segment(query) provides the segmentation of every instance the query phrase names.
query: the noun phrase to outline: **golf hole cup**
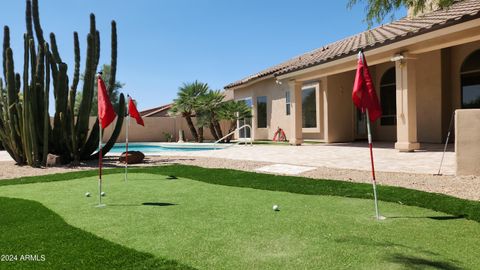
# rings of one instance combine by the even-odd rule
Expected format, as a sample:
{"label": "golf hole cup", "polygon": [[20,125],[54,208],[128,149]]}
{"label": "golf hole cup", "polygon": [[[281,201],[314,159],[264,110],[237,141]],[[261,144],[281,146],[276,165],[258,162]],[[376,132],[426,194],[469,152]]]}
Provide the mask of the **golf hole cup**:
{"label": "golf hole cup", "polygon": [[280,211],[280,209],[278,205],[273,205],[272,209],[274,210],[272,211]]}
{"label": "golf hole cup", "polygon": [[85,197],[90,197],[92,195],[88,192],[86,192],[85,195]]}

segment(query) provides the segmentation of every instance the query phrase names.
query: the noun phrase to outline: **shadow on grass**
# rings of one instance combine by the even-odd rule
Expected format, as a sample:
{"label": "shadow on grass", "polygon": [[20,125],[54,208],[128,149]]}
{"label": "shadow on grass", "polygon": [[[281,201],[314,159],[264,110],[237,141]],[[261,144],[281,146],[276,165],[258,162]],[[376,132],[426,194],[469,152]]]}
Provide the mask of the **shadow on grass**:
{"label": "shadow on grass", "polygon": [[414,247],[412,247],[401,244],[388,241],[380,241],[368,238],[360,237],[341,237],[343,238],[338,238],[334,240],[336,242],[340,244],[346,244],[366,246],[379,247],[386,248],[393,247],[400,248],[413,251],[417,253],[421,253],[429,255],[438,256],[440,256],[440,254],[432,251]]}
{"label": "shadow on grass", "polygon": [[0,254],[19,254],[32,254],[43,255],[44,261],[17,260],[5,263],[0,262],[0,269],[40,270],[61,269],[98,269],[107,270],[126,269],[130,270],[137,269],[168,269],[185,270],[194,268],[172,260],[156,257],[151,254],[137,251],[101,238],[95,235],[69,225],[61,217],[38,202],[27,200],[0,197],[0,211],[1,215],[0,224],[0,243],[9,243],[0,245]]}
{"label": "shadow on grass", "polygon": [[108,206],[113,207],[133,207],[150,206],[162,207],[175,206],[179,204],[176,204],[172,203],[156,202],[143,202],[145,203],[137,204],[108,204]]}
{"label": "shadow on grass", "polygon": [[168,206],[174,206],[178,204],[169,203],[155,202],[144,202],[146,203],[142,203],[142,205],[147,206],[163,206],[161,207]]}
{"label": "shadow on grass", "polygon": [[394,254],[386,259],[389,261],[398,264],[403,265],[407,269],[424,269],[429,268],[447,270],[459,270],[464,268],[458,266],[450,262],[438,260],[427,259],[418,257],[402,255],[403,254]]}
{"label": "shadow on grass", "polygon": [[398,216],[386,217],[389,219],[429,219],[442,221],[451,220],[465,219],[467,218],[463,215],[455,216],[446,215],[448,216]]}

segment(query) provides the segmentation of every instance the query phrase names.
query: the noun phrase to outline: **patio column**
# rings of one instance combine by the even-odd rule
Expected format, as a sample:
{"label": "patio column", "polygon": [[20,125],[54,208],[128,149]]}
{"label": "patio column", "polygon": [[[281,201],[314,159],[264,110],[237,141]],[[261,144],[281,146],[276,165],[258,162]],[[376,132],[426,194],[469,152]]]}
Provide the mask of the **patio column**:
{"label": "patio column", "polygon": [[402,152],[411,152],[420,148],[420,145],[417,141],[416,92],[416,66],[415,59],[404,54],[404,59],[396,61],[396,99],[397,121],[397,141],[394,148]]}
{"label": "patio column", "polygon": [[291,99],[291,116],[290,114],[291,122],[291,132],[289,142],[292,145],[300,145],[303,143],[302,130],[302,92],[301,88],[303,83],[296,81],[289,81],[289,87]]}

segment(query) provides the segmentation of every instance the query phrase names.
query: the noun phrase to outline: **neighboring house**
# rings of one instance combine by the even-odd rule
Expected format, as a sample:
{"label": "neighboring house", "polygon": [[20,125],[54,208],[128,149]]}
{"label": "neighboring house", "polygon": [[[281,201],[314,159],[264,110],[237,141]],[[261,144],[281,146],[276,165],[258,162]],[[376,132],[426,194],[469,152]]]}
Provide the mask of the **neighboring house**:
{"label": "neighboring house", "polygon": [[451,116],[456,108],[480,108],[480,0],[465,0],[454,4],[449,9],[430,11],[416,17],[407,17],[338,41],[257,73],[226,86],[226,90],[232,91],[234,100],[245,100],[253,109],[253,118],[243,120],[240,124],[251,123],[253,127],[252,134],[240,133],[237,137],[252,137],[256,139],[272,139],[278,127],[283,128],[291,144],[300,145],[304,139],[313,139],[330,143],[347,142],[366,138],[365,119],[354,107],[351,97],[357,63],[357,53],[363,49],[365,53],[383,111],[383,116],[373,126],[373,135],[376,140],[395,142],[395,148],[405,152],[419,149],[419,143],[441,143],[447,133]]}
{"label": "neighboring house", "polygon": [[172,107],[172,104],[168,104],[162,106],[149,109],[139,112],[142,117],[172,117],[169,115],[169,111]]}

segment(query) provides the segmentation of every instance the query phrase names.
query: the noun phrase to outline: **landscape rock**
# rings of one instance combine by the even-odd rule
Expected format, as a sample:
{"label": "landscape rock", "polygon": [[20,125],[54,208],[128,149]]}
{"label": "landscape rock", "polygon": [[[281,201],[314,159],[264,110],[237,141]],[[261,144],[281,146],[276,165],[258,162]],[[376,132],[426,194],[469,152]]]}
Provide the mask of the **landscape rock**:
{"label": "landscape rock", "polygon": [[[143,163],[145,156],[142,152],[138,151],[129,151],[128,154],[128,160],[127,158],[128,164],[134,164]],[[126,159],[126,152],[125,152],[120,155],[119,160],[121,163],[125,163]]]}
{"label": "landscape rock", "polygon": [[47,160],[46,165],[48,167],[53,167],[60,166],[62,165],[61,158],[60,156],[52,154],[48,154],[47,156]]}

